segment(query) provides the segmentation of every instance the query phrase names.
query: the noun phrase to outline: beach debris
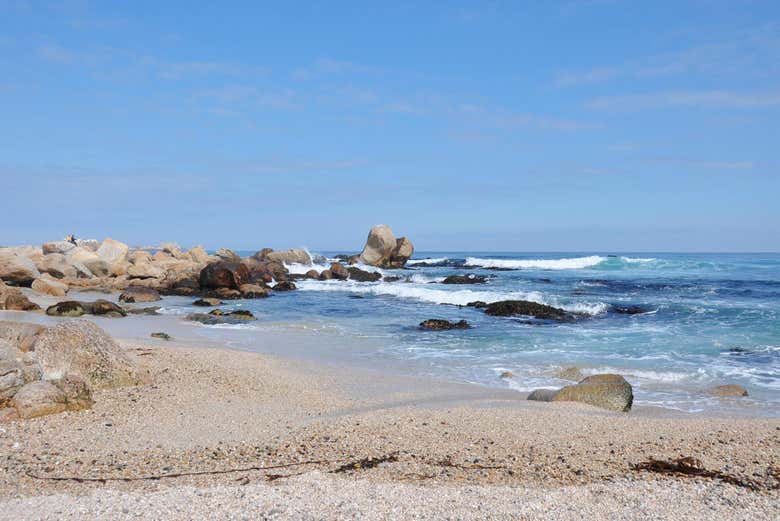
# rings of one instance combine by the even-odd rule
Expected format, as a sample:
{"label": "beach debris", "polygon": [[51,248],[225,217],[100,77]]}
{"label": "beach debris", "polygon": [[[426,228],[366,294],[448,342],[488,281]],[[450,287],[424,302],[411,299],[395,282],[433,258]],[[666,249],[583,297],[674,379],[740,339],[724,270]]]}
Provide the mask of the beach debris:
{"label": "beach debris", "polygon": [[695,477],[719,480],[723,482],[754,491],[771,490],[780,490],[780,469],[769,467],[767,474],[773,478],[774,483],[769,484],[719,471],[706,469],[698,458],[685,456],[671,460],[652,459],[631,465],[632,470],[650,472],[679,477]]}
{"label": "beach debris", "polygon": [[716,386],[708,390],[710,394],[721,397],[748,397],[748,391],[742,386],[738,384],[725,384]]}
{"label": "beach debris", "polygon": [[442,319],[429,319],[420,323],[418,327],[422,330],[428,330],[439,331],[457,329],[468,329],[471,327],[465,319],[457,322],[452,322]]}
{"label": "beach debris", "polygon": [[163,340],[168,341],[172,340],[172,337],[168,334],[164,332],[152,332],[150,336],[154,338],[162,339]]}

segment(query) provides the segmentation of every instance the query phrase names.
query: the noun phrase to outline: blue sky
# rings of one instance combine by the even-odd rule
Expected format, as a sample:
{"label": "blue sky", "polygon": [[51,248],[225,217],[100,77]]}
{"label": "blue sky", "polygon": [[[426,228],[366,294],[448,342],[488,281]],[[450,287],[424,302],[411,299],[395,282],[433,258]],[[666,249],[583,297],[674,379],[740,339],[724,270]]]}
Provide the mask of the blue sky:
{"label": "blue sky", "polygon": [[193,2],[113,2],[0,0],[0,177],[4,213],[0,244],[35,243],[73,233],[86,237],[112,237],[139,245],[165,240],[242,249],[301,246],[317,249],[360,249],[369,226],[383,221],[413,239],[418,250],[573,251],[779,251],[780,237],[780,3],[755,1],[630,2],[589,0],[562,2],[225,2],[208,6]]}

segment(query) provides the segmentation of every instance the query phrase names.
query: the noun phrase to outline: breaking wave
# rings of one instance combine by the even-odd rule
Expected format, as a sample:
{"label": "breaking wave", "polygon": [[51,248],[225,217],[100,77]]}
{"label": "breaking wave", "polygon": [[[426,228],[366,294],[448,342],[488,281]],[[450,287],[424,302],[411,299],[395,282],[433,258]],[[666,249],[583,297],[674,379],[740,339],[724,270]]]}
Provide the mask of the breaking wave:
{"label": "breaking wave", "polygon": [[607,257],[593,255],[584,257],[557,259],[503,259],[485,258],[467,257],[465,265],[469,267],[478,267],[494,269],[538,269],[555,270],[582,269],[595,266],[607,260]]}

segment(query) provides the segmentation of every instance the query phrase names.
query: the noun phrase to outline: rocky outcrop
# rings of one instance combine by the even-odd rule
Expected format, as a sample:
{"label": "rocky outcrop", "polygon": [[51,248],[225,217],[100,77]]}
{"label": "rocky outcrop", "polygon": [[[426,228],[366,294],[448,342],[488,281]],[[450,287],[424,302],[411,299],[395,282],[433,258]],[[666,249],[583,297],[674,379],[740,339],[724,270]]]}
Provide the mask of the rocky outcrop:
{"label": "rocky outcrop", "polygon": [[625,412],[630,410],[633,402],[633,394],[632,387],[622,376],[614,374],[600,374],[587,377],[575,385],[566,386],[561,389],[552,397],[552,401],[575,401],[606,409]]}
{"label": "rocky outcrop", "polygon": [[119,302],[132,303],[139,303],[152,302],[162,300],[159,292],[152,288],[137,286],[128,286],[119,297]]}
{"label": "rocky outcrop", "polygon": [[748,392],[743,386],[736,384],[725,384],[713,387],[708,390],[709,394],[721,397],[748,397]]}
{"label": "rocky outcrop", "polygon": [[106,238],[101,244],[96,253],[98,257],[110,265],[126,262],[129,249],[128,245],[110,238]]}
{"label": "rocky outcrop", "polygon": [[92,389],[137,384],[140,380],[138,366],[118,344],[93,322],[78,319],[66,321],[44,330],[38,335],[34,345],[34,351],[44,379],[56,380],[68,375],[75,375],[85,380]]}
{"label": "rocky outcrop", "polygon": [[487,304],[484,308],[486,314],[493,316],[500,316],[504,317],[513,316],[526,316],[544,320],[565,321],[574,319],[574,315],[562,309],[530,301],[514,300],[502,301]]}
{"label": "rocky outcrop", "polygon": [[297,289],[296,285],[291,281],[282,281],[273,286],[272,289],[275,291],[291,291]]}
{"label": "rocky outcrop", "polygon": [[0,248],[0,277],[3,281],[28,286],[37,278],[39,278],[41,274],[32,260],[16,252],[9,248]]}
{"label": "rocky outcrop", "polygon": [[77,247],[77,244],[67,241],[51,241],[43,244],[41,248],[44,255],[53,254],[66,254]]}
{"label": "rocky outcrop", "polygon": [[35,262],[37,269],[42,273],[47,273],[55,278],[60,279],[68,277],[72,278],[76,278],[78,274],[77,270],[68,262],[68,258],[63,254],[59,253],[50,253],[39,257]]}
{"label": "rocky outcrop", "polygon": [[188,251],[188,255],[193,262],[200,264],[205,264],[209,262],[210,258],[208,254],[205,249],[201,246],[195,246]]}
{"label": "rocky outcrop", "polygon": [[413,255],[414,249],[410,240],[404,237],[396,240],[395,236],[389,226],[385,225],[376,225],[370,231],[365,245],[359,257],[359,262],[369,265],[386,268],[399,268],[404,266],[408,260]]}
{"label": "rocky outcrop", "polygon": [[446,277],[442,282],[444,284],[479,284],[487,282],[487,277],[473,274],[465,274],[463,275],[451,275]]}
{"label": "rocky outcrop", "polygon": [[224,288],[238,289],[242,285],[250,282],[250,272],[246,265],[239,262],[218,261],[210,264],[203,268],[199,275],[199,281],[201,288],[209,289]]}
{"label": "rocky outcrop", "polygon": [[439,331],[457,329],[468,329],[471,327],[464,319],[457,322],[452,322],[442,319],[429,319],[419,323],[419,329],[424,330],[434,330]]}

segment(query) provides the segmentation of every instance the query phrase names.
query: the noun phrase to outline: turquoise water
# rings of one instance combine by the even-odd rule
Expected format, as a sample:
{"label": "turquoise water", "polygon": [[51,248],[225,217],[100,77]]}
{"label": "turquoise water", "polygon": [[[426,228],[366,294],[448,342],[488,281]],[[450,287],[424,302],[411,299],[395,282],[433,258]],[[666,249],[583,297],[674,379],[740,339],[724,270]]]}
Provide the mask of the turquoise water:
{"label": "turquoise water", "polygon": [[[261,320],[243,327],[245,348],[257,344],[251,333],[276,324],[335,330],[341,337],[366,340],[371,349],[344,351],[365,365],[403,368],[421,374],[527,391],[539,387],[558,387],[569,383],[553,376],[558,368],[578,365],[585,374],[615,372],[625,375],[635,388],[636,404],[653,405],[691,412],[749,410],[760,415],[780,416],[780,254],[681,254],[521,253],[417,253],[406,270],[384,271],[403,278],[396,282],[360,283],[348,281],[297,281],[300,290],[261,300],[238,301],[229,305],[253,310]],[[557,306],[579,313],[581,319],[567,323],[542,323],[516,318],[487,317],[481,310],[462,306],[477,299],[488,302],[509,299],[526,299]],[[426,318],[465,319],[474,327],[466,331],[422,332],[416,325]],[[749,399],[716,399],[705,392],[709,386],[735,382],[748,388]],[[440,282],[446,275],[472,273],[489,277],[485,285],[445,285]],[[632,315],[615,312],[627,306],[639,306],[641,313]],[[303,273],[311,267],[291,266],[291,271]],[[498,377],[505,370],[516,376],[509,380]],[[328,261],[319,258],[323,270]],[[336,252],[325,252],[326,259]]]}

